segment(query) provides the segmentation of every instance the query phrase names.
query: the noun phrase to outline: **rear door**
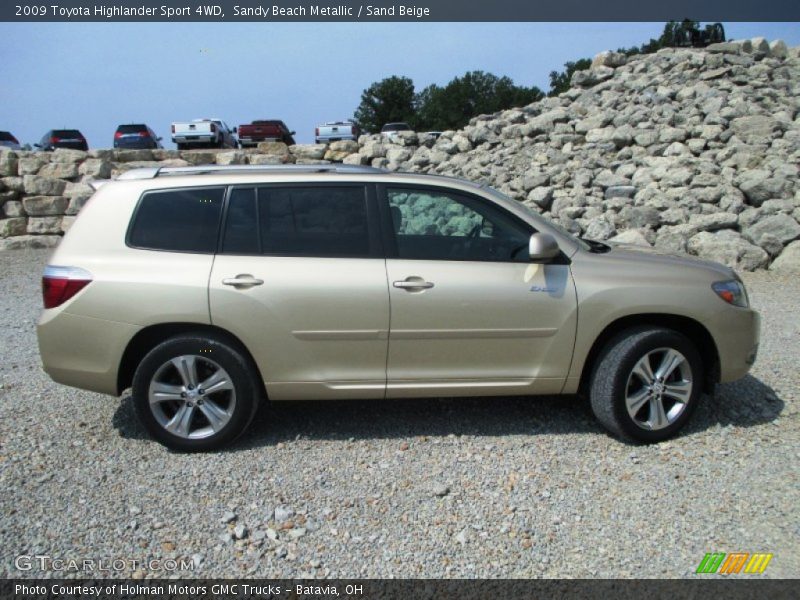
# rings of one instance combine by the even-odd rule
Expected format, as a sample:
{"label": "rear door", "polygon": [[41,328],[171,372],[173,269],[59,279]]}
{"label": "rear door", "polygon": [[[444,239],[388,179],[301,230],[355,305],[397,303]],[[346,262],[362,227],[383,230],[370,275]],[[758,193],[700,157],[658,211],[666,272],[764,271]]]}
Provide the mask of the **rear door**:
{"label": "rear door", "polygon": [[566,259],[549,264],[532,264],[527,253],[531,227],[484,198],[443,188],[387,186],[380,190],[389,242],[387,268],[392,312],[387,370],[387,397],[452,395],[559,393],[567,375],[573,349],[577,316],[575,289]]}
{"label": "rear door", "polygon": [[389,317],[389,301],[384,257],[382,253],[374,191],[363,184],[322,183],[298,185],[283,184],[235,187],[229,193],[221,243],[210,277],[209,292],[212,322],[238,336],[252,352],[273,399],[356,398],[383,398],[385,390],[385,375]]}

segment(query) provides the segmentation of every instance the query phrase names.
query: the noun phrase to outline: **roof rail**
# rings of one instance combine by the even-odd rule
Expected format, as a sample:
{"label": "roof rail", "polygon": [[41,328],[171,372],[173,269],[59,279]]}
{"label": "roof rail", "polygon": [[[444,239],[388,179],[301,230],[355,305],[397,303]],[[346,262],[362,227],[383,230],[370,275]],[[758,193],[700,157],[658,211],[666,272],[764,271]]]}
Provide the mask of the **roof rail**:
{"label": "roof rail", "polygon": [[132,169],[121,174],[115,179],[120,180],[128,180],[151,179],[158,177],[188,175],[225,174],[292,173],[339,173],[362,174],[380,174],[389,172],[384,169],[368,166],[336,164],[315,164],[301,165],[291,164],[289,165],[215,165],[180,167],[153,167]]}

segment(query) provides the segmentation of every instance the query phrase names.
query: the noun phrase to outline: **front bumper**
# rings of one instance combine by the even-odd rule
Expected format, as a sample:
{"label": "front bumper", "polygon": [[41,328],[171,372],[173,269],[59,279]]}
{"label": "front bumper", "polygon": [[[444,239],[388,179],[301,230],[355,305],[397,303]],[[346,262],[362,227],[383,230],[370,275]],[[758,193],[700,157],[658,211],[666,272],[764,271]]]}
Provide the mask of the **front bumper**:
{"label": "front bumper", "polygon": [[760,339],[760,315],[757,311],[750,309],[733,308],[721,312],[715,338],[720,360],[720,383],[737,380],[746,375],[756,360]]}

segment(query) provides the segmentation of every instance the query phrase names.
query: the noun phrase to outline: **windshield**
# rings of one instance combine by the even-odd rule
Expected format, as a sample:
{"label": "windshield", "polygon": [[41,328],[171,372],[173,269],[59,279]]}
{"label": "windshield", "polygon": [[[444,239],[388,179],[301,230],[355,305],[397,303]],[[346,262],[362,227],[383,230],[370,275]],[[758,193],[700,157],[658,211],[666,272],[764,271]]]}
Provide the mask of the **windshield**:
{"label": "windshield", "polygon": [[383,132],[396,131],[410,131],[411,127],[405,123],[391,123],[385,125],[382,129]]}
{"label": "windshield", "polygon": [[555,230],[560,234],[569,239],[574,241],[579,247],[590,252],[593,248],[587,242],[571,233],[561,225],[542,215],[528,206],[501,192],[485,184],[481,186],[484,190],[501,199],[512,202],[523,209],[526,213],[530,215],[536,220],[541,220],[545,221],[547,226]]}

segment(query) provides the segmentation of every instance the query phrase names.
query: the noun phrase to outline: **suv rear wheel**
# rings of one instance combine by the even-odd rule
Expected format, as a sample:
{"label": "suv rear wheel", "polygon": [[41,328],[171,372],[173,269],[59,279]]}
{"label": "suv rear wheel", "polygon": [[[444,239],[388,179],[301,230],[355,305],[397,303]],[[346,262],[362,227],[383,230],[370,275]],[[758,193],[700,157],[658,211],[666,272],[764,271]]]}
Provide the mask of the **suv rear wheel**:
{"label": "suv rear wheel", "polygon": [[215,449],[234,440],[245,430],[254,416],[259,403],[260,386],[249,361],[239,350],[221,340],[205,335],[185,335],[171,338],[157,346],[146,355],[135,372],[132,389],[135,408],[141,421],[153,438],[172,449],[180,451],[199,451]]}
{"label": "suv rear wheel", "polygon": [[696,349],[690,340],[678,332],[663,328],[641,327],[625,331],[607,344],[597,362],[593,372],[590,397],[593,412],[604,427],[614,434],[625,439],[647,442],[662,441],[675,435],[686,423],[694,410],[701,392],[702,380],[702,362]]}

